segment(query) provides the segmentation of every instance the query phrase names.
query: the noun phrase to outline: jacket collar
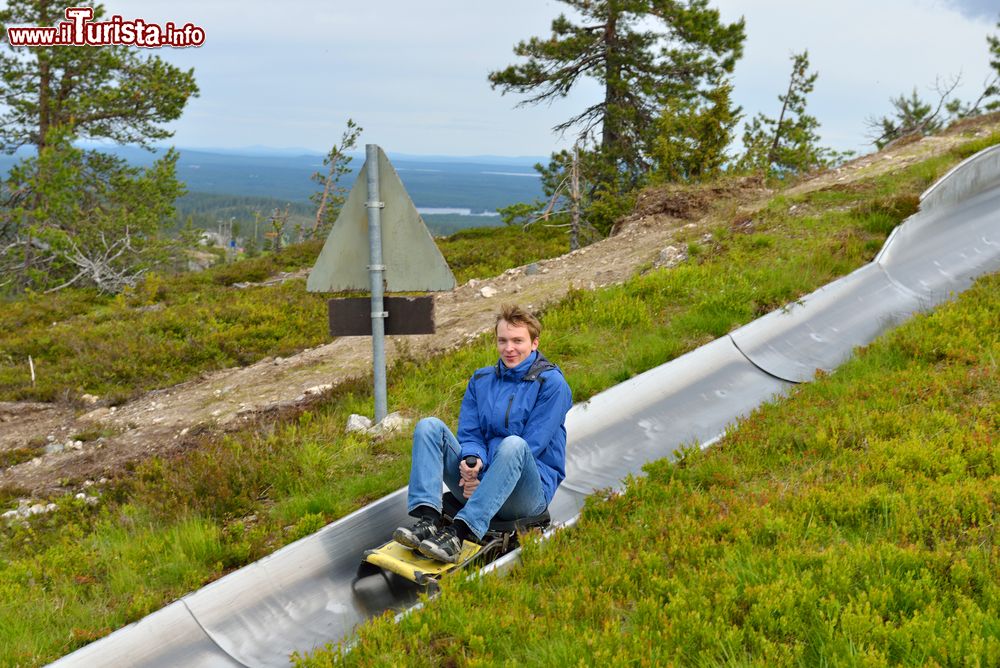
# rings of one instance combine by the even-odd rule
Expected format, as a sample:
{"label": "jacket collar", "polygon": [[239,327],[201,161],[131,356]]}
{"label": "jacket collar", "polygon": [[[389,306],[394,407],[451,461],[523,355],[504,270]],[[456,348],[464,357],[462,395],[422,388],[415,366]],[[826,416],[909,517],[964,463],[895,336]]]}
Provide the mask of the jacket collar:
{"label": "jacket collar", "polygon": [[497,366],[497,376],[501,378],[509,377],[516,381],[521,381],[541,355],[537,350],[531,352],[528,357],[514,368],[509,368],[504,365],[502,359],[498,359]]}

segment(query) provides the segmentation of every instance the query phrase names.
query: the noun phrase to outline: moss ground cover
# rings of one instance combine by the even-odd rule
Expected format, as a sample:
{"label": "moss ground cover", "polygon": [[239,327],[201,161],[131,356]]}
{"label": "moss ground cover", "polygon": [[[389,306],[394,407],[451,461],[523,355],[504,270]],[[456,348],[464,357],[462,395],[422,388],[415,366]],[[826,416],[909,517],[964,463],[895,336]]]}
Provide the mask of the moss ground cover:
{"label": "moss ground cover", "polygon": [[688,450],[676,465],[661,460],[646,466],[647,477],[630,481],[626,493],[589,502],[578,525],[547,542],[528,541],[522,564],[509,577],[447,582],[442,597],[394,625],[390,615],[367,624],[350,654],[332,648],[298,660],[298,666],[369,665],[525,665],[1000,666],[1000,442],[1000,275],[993,275],[932,315],[919,317],[877,342],[833,375],[797,389],[790,398],[762,407],[708,451]]}
{"label": "moss ground cover", "polygon": [[[169,602],[173,598],[269,552],[405,484],[409,463],[409,434],[380,441],[342,433],[347,414],[370,411],[370,386],[360,382],[339,387],[329,400],[308,412],[213,441],[169,460],[156,459],[136,466],[128,477],[105,489],[97,508],[62,498],[60,512],[4,528],[0,536],[0,664],[33,665],[48,661]],[[916,194],[959,158],[955,155],[850,188],[775,199],[750,222],[720,220],[710,240],[688,239],[697,252],[688,262],[672,270],[651,271],[618,287],[592,292],[576,291],[544,314],[543,349],[565,369],[577,401],[630,376],[675,357],[870,260],[884,239],[887,225],[872,216],[903,216]],[[390,372],[389,398],[393,408],[413,417],[434,414],[453,424],[469,371],[496,360],[493,345],[486,336],[466,347],[434,359],[402,358]],[[637,552],[640,562],[654,557]]]}
{"label": "moss ground cover", "polygon": [[[117,404],[145,391],[184,382],[204,371],[249,364],[267,356],[285,356],[328,341],[326,318],[326,296],[304,292],[304,278],[269,287],[234,288],[234,283],[261,282],[283,271],[288,272],[312,266],[322,244],[311,242],[289,247],[278,254],[220,266],[199,274],[149,278],[134,291],[116,298],[103,297],[91,291],[69,290],[52,295],[36,295],[0,304],[0,400],[68,400],[88,392]],[[560,254],[568,246],[566,231],[537,227],[525,232],[518,227],[463,231],[438,242],[459,282],[496,275],[507,268]],[[31,355],[38,379],[32,386],[28,359]]]}

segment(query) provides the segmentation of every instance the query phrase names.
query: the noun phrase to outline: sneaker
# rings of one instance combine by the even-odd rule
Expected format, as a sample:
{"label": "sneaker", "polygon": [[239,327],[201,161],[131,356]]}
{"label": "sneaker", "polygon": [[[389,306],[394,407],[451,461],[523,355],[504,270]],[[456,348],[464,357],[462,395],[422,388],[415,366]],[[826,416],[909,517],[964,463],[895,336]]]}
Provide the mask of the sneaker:
{"label": "sneaker", "polygon": [[462,541],[458,537],[457,532],[453,526],[448,526],[440,530],[437,534],[422,541],[419,545],[419,552],[425,556],[438,561],[449,563],[457,563],[462,550]]}
{"label": "sneaker", "polygon": [[411,549],[417,549],[422,542],[437,535],[441,531],[435,521],[428,518],[423,518],[410,527],[400,527],[396,529],[393,535],[393,539],[397,542]]}

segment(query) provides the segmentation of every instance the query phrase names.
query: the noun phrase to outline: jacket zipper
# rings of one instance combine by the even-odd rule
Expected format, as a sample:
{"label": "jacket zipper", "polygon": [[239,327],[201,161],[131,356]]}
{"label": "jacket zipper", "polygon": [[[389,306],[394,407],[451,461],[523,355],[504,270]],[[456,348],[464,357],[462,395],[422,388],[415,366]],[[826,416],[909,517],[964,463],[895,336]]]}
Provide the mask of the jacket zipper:
{"label": "jacket zipper", "polygon": [[511,394],[505,416],[505,429],[509,428],[509,417],[511,409],[515,397],[516,391],[515,387],[515,391]]}

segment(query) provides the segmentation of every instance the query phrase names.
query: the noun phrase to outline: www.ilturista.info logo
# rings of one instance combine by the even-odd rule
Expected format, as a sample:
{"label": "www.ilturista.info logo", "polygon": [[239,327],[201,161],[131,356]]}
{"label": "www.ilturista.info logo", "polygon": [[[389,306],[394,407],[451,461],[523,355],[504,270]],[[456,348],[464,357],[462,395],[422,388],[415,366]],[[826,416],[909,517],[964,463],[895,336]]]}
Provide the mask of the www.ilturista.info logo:
{"label": "www.ilturista.info logo", "polygon": [[93,7],[71,7],[64,10],[66,21],[61,21],[53,27],[31,26],[7,27],[7,37],[11,46],[81,46],[126,45],[150,48],[167,47],[200,47],[205,41],[205,30],[188,22],[181,27],[170,21],[162,25],[144,21],[143,19],[125,20],[119,15],[112,16],[109,21],[93,22]]}

